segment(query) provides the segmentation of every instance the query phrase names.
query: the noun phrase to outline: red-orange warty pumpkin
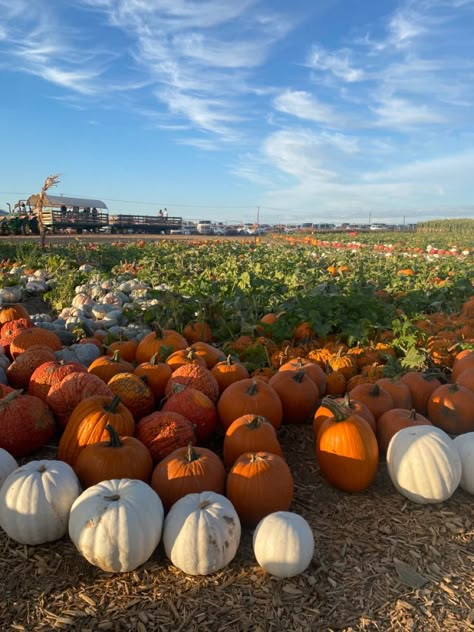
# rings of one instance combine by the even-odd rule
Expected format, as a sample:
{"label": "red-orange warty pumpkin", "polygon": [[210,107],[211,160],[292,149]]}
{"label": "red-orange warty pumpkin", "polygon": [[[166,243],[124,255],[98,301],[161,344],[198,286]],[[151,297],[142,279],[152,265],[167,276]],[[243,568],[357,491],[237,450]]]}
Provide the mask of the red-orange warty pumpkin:
{"label": "red-orange warty pumpkin", "polygon": [[115,395],[119,395],[123,404],[129,409],[136,421],[149,414],[154,410],[155,404],[154,396],[151,390],[143,379],[133,373],[127,372],[122,372],[115,375],[109,380],[108,385]]}
{"label": "red-orange warty pumpkin", "polygon": [[46,402],[53,412],[61,428],[65,428],[72,412],[81,401],[93,396],[104,396],[113,397],[113,393],[109,387],[97,376],[85,372],[83,373],[73,373],[66,376],[58,383],[52,385],[47,396]]}
{"label": "red-orange warty pumpkin", "polygon": [[74,373],[83,373],[87,372],[87,368],[83,365],[77,362],[72,362],[63,364],[58,361],[50,361],[42,364],[34,371],[30,379],[28,388],[29,394],[37,396],[45,402],[49,391],[53,384],[58,383],[67,375]]}
{"label": "red-orange warty pumpkin", "polygon": [[264,381],[251,379],[245,379],[231,384],[222,394],[218,402],[218,414],[220,422],[224,429],[227,429],[235,419],[245,414],[250,414],[259,415],[267,418],[273,426],[277,429],[281,426],[283,415],[283,411],[282,404],[278,395],[274,389]]}
{"label": "red-orange warty pumpkin", "polygon": [[80,402],[73,411],[59,443],[58,458],[68,463],[73,467],[81,451],[87,445],[106,440],[109,436],[105,429],[108,424],[112,425],[121,436],[133,436],[135,431],[135,424],[132,414],[120,401],[120,397],[93,396]]}
{"label": "red-orange warty pumpkin", "polygon": [[238,418],[230,425],[225,434],[223,448],[223,459],[226,467],[230,467],[234,464],[238,457],[247,452],[257,452],[264,451],[283,456],[282,450],[274,426],[264,417],[250,414],[246,414]]}
{"label": "red-orange warty pumpkin", "polygon": [[89,487],[105,480],[125,478],[141,480],[145,482],[149,482],[153,467],[153,462],[149,451],[138,439],[128,436],[120,436],[112,425],[107,424],[105,429],[109,436],[109,440],[87,445],[80,453],[75,463],[74,468],[83,488]]}
{"label": "red-orange warty pumpkin", "polygon": [[0,345],[3,347],[6,354],[9,354],[9,349],[11,341],[15,336],[19,330],[31,328],[33,324],[29,318],[21,318],[6,322],[1,326],[0,333]]}
{"label": "red-orange warty pumpkin", "polygon": [[173,373],[166,387],[165,395],[170,398],[173,393],[173,385],[180,384],[186,387],[191,387],[201,391],[211,399],[215,404],[219,397],[219,387],[217,381],[211,373],[209,369],[195,364],[188,364],[180,367]]}
{"label": "red-orange warty pumpkin", "polygon": [[173,394],[167,399],[162,408],[162,412],[175,412],[181,414],[194,424],[197,442],[199,444],[207,442],[214,433],[217,425],[217,412],[215,404],[211,401],[209,397],[202,392],[192,387],[186,387],[180,384],[175,384],[173,388]]}
{"label": "red-orange warty pumpkin", "polygon": [[6,450],[14,457],[19,457],[28,455],[41,447],[53,437],[55,426],[51,412],[44,402],[34,396],[22,394],[20,389],[6,394],[0,401],[0,447]]}
{"label": "red-orange warty pumpkin", "polygon": [[174,412],[160,412],[153,413],[140,420],[136,427],[136,436],[149,450],[154,462],[158,462],[176,449],[182,447],[187,446],[189,443],[196,444],[196,437],[194,427],[192,423],[182,415]]}
{"label": "red-orange warty pumpkin", "polygon": [[59,351],[62,347],[61,339],[52,331],[38,327],[32,327],[27,329],[20,329],[16,335],[12,339],[10,343],[10,353],[13,358],[15,358],[32,346],[41,345],[51,348],[52,351]]}
{"label": "red-orange warty pumpkin", "polygon": [[227,477],[226,495],[234,506],[242,523],[248,526],[255,526],[263,518],[269,514],[278,511],[288,511],[293,497],[294,484],[291,472],[283,458],[273,453],[261,451],[254,453],[245,453],[236,460]]}
{"label": "red-orange warty pumpkin", "polygon": [[32,348],[18,356],[8,367],[6,372],[9,383],[16,388],[27,389],[32,375],[37,368],[44,363],[50,361],[55,361],[55,356],[53,351],[47,347],[40,347],[36,348]]}
{"label": "red-orange warty pumpkin", "polygon": [[357,492],[366,489],[374,480],[378,465],[378,444],[374,433],[365,419],[346,410],[329,398],[323,398],[323,404],[333,412],[333,418],[329,418],[321,425],[316,440],[316,454],[321,473],[331,484],[340,489],[350,492]]}
{"label": "red-orange warty pumpkin", "polygon": [[30,320],[29,314],[25,307],[18,303],[13,303],[11,304],[6,304],[0,307],[0,324],[2,324],[19,319],[26,319]]}
{"label": "red-orange warty pumpkin", "polygon": [[226,474],[224,466],[218,455],[205,447],[194,447],[190,445],[176,449],[156,465],[152,475],[151,486],[158,494],[166,511],[169,510],[176,501],[190,493],[200,493],[206,491],[210,491],[220,494],[224,494]]}

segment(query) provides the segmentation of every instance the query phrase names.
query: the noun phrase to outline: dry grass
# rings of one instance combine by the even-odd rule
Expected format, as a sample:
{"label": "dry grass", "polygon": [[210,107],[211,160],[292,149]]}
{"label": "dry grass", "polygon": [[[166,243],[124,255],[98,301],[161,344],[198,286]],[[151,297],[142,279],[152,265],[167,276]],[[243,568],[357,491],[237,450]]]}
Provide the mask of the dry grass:
{"label": "dry grass", "polygon": [[150,560],[136,571],[120,575],[109,575],[83,561],[68,538],[46,546],[26,547],[15,543],[2,534],[0,538],[0,629],[33,631],[64,630],[91,631],[188,631],[250,632],[359,630],[376,631],[401,630],[456,632],[474,629],[474,590],[473,573],[474,551],[474,511],[472,498],[460,490],[445,504],[433,506],[421,506],[410,503],[394,491],[382,462],[376,482],[365,494],[349,495],[333,489],[321,477],[314,461],[311,428],[289,427],[282,430],[282,444],[296,482],[296,493],[292,509],[305,517],[313,529],[316,545],[313,563],[302,576],[286,580],[278,580],[267,575],[257,566],[252,553],[250,530],[244,532],[238,556],[228,568],[210,577],[190,578],[170,565],[160,546]]}

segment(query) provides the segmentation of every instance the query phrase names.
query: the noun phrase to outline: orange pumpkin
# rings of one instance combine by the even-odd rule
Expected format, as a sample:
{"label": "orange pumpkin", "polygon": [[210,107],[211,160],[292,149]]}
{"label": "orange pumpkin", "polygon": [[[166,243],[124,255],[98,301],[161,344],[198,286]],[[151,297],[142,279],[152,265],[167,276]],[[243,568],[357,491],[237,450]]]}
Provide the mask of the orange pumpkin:
{"label": "orange pumpkin", "polygon": [[6,372],[9,384],[15,388],[27,389],[32,375],[39,366],[46,362],[55,362],[55,356],[53,350],[48,347],[41,347],[36,345],[27,351],[19,355],[7,368]]}
{"label": "orange pumpkin", "polygon": [[219,386],[219,390],[221,394],[231,384],[240,380],[250,378],[249,373],[245,365],[240,362],[233,360],[231,355],[228,355],[226,361],[217,362],[211,370],[212,375],[214,376]]}
{"label": "orange pumpkin", "polygon": [[412,399],[409,387],[403,382],[397,379],[389,378],[382,378],[377,380],[376,384],[377,384],[390,394],[392,397],[394,408],[401,408],[410,410],[412,407]]}
{"label": "orange pumpkin", "polygon": [[309,378],[313,380],[317,387],[320,396],[324,395],[326,391],[327,378],[326,374],[319,364],[310,360],[304,359],[297,357],[287,362],[280,366],[279,371],[296,370],[303,370]]}
{"label": "orange pumpkin", "polygon": [[459,375],[456,381],[456,385],[463,386],[474,392],[474,367],[465,370]]}
{"label": "orange pumpkin", "polygon": [[150,454],[146,447],[136,438],[128,436],[120,437],[113,425],[107,424],[105,429],[109,436],[109,440],[87,445],[80,453],[74,465],[74,469],[84,489],[105,480],[125,478],[136,479],[149,482],[153,467],[153,462]]}
{"label": "orange pumpkin", "polygon": [[[350,394],[347,392],[343,398],[336,398],[334,401],[344,407],[348,413],[356,414],[366,420],[375,434],[376,428],[376,422],[373,414],[363,402],[351,399]],[[333,412],[322,402],[315,412],[312,425],[315,438],[316,438],[320,428],[324,421],[329,418],[333,418]]]}
{"label": "orange pumpkin", "polygon": [[228,427],[224,438],[223,451],[223,458],[225,466],[229,468],[234,464],[238,457],[247,452],[257,452],[261,451],[270,452],[278,455],[283,456],[282,450],[274,427],[265,417],[251,414],[247,414],[238,418]]}
{"label": "orange pumpkin", "polygon": [[30,317],[28,312],[24,306],[18,303],[13,303],[9,304],[6,304],[0,307],[0,324],[2,324],[19,319],[27,319],[31,322]]}
{"label": "orange pumpkin", "polygon": [[[119,351],[121,359],[131,363],[135,362],[136,356],[136,352],[138,347],[138,343],[134,340],[119,340],[111,343],[107,348],[107,355],[113,355],[115,351]],[[100,344],[101,345],[100,341],[96,341]]]}
{"label": "orange pumpkin", "polygon": [[431,395],[428,401],[428,417],[433,424],[449,434],[457,435],[474,431],[474,392],[465,387],[454,384],[446,384],[437,388]]}
{"label": "orange pumpkin", "polygon": [[173,385],[180,384],[186,387],[191,387],[201,391],[206,394],[215,404],[219,397],[219,385],[209,369],[196,364],[188,364],[180,367],[172,373],[171,377],[167,384],[165,391],[166,396],[169,397],[173,394]]}
{"label": "orange pumpkin", "polygon": [[292,370],[279,371],[269,380],[269,384],[277,393],[281,401],[283,409],[283,422],[293,424],[302,424],[311,419],[316,408],[319,395],[318,389],[314,381],[307,375],[303,369],[290,371]]}
{"label": "orange pumpkin", "polygon": [[377,384],[365,383],[367,384],[359,384],[351,390],[351,399],[360,401],[365,404],[372,413],[376,420],[385,412],[394,407],[393,399],[389,392]]}
{"label": "orange pumpkin", "polygon": [[209,397],[202,392],[194,388],[184,386],[180,384],[174,384],[172,390],[172,394],[165,402],[162,408],[162,412],[177,412],[185,417],[194,424],[197,442],[200,444],[207,442],[214,433],[217,425],[217,413],[216,406]]}
{"label": "orange pumpkin", "polygon": [[431,395],[441,384],[441,383],[435,376],[415,371],[410,371],[401,377],[400,381],[406,384],[410,391],[412,399],[412,403],[417,413],[426,416],[427,412],[428,399]]}
{"label": "orange pumpkin", "polygon": [[234,506],[242,523],[247,526],[255,526],[263,518],[269,514],[278,511],[287,511],[291,504],[293,496],[294,486],[293,478],[290,470],[283,458],[270,452],[261,451],[259,452],[247,452],[238,457],[228,474],[226,489],[226,495]]}
{"label": "orange pumpkin", "polygon": [[177,448],[187,446],[189,443],[196,444],[196,437],[194,427],[192,423],[182,415],[177,413],[171,412],[161,411],[159,412],[154,412],[140,420],[136,427],[136,436],[149,450],[154,462],[157,462],[166,457]]}
{"label": "orange pumpkin", "polygon": [[134,368],[132,364],[122,359],[119,351],[115,350],[112,356],[101,356],[96,359],[89,365],[88,370],[89,373],[95,375],[101,379],[107,384],[113,376],[119,373],[129,372],[133,372]]}
{"label": "orange pumpkin", "polygon": [[329,398],[324,398],[322,403],[333,412],[333,417],[324,421],[319,430],[316,440],[316,454],[321,473],[326,480],[336,487],[348,492],[358,492],[367,488],[373,481],[377,471],[379,454],[377,440],[367,421],[358,415],[349,412]]}
{"label": "orange pumpkin", "polygon": [[226,474],[224,466],[218,455],[206,448],[189,446],[178,448],[157,464],[152,475],[151,486],[158,494],[166,511],[178,500],[188,494],[210,491],[220,494],[224,494]]}
{"label": "orange pumpkin", "polygon": [[211,370],[217,362],[220,362],[226,359],[226,356],[223,351],[212,345],[203,341],[197,341],[199,342],[191,343],[191,347],[197,355],[205,360],[208,369]]}
{"label": "orange pumpkin", "polygon": [[267,418],[273,426],[277,429],[281,426],[283,415],[283,410],[281,401],[275,390],[268,384],[262,380],[248,379],[244,379],[230,385],[222,394],[218,402],[217,409],[220,422],[223,428],[227,429],[235,419],[245,414],[250,414],[259,415]]}
{"label": "orange pumpkin", "polygon": [[336,397],[340,396],[344,394],[346,390],[346,379],[343,373],[329,369],[326,375],[326,395],[336,396]]}
{"label": "orange pumpkin", "polygon": [[158,353],[155,353],[150,359],[149,361],[139,364],[134,370],[134,374],[141,378],[145,378],[146,383],[154,395],[155,401],[155,405],[158,406],[165,396],[165,392],[166,386],[172,374],[172,370],[168,363],[160,362]]}
{"label": "orange pumpkin", "polygon": [[453,382],[456,382],[459,376],[467,369],[474,368],[474,352],[469,351],[466,353],[462,352],[456,356],[453,365],[451,378]]}
{"label": "orange pumpkin", "polygon": [[185,349],[188,345],[186,339],[174,330],[162,330],[159,326],[155,324],[152,332],[144,336],[138,345],[136,353],[136,362],[141,363],[147,362],[157,353],[161,361],[165,361],[168,356],[174,351],[181,349]]}
{"label": "orange pumpkin", "polygon": [[118,396],[109,397],[105,396],[93,396],[80,402],[73,411],[59,443],[58,458],[74,467],[76,461],[81,451],[87,445],[107,440],[108,434],[105,428],[108,424],[112,425],[121,436],[133,436],[135,431],[135,424],[132,414],[121,402]]}
{"label": "orange pumpkin", "polygon": [[200,341],[208,343],[211,343],[213,338],[211,329],[208,323],[201,321],[191,321],[184,327],[183,331],[183,335],[190,344]]}
{"label": "orange pumpkin", "polygon": [[182,349],[174,352],[166,359],[166,363],[170,366],[173,371],[186,364],[198,364],[207,368],[206,362],[202,357],[198,356],[194,349],[187,347],[186,349]]}
{"label": "orange pumpkin", "polygon": [[32,327],[25,329],[20,329],[16,335],[12,339],[10,343],[10,353],[13,359],[26,351],[29,347],[39,345],[45,346],[49,348],[53,351],[58,351],[63,347],[60,338],[52,331],[38,327]]}

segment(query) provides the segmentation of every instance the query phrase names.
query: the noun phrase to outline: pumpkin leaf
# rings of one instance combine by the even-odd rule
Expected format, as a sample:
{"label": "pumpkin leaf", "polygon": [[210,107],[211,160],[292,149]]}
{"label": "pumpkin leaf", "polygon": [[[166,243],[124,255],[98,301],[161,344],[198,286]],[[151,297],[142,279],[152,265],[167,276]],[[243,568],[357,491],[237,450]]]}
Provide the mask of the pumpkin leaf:
{"label": "pumpkin leaf", "polygon": [[426,584],[429,580],[420,574],[412,567],[408,564],[394,557],[394,566],[399,578],[402,583],[413,588],[419,588]]}

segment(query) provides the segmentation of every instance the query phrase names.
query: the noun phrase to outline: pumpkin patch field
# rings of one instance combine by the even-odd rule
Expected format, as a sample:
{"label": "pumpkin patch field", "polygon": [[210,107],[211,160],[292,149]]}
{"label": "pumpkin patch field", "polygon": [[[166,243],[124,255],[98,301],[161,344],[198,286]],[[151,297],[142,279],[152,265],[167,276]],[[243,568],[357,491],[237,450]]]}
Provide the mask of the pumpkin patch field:
{"label": "pumpkin patch field", "polygon": [[34,631],[288,631],[473,630],[474,624],[474,228],[439,222],[410,233],[283,235],[230,240],[146,239],[95,243],[93,235],[40,248],[34,242],[0,244],[0,630]]}

